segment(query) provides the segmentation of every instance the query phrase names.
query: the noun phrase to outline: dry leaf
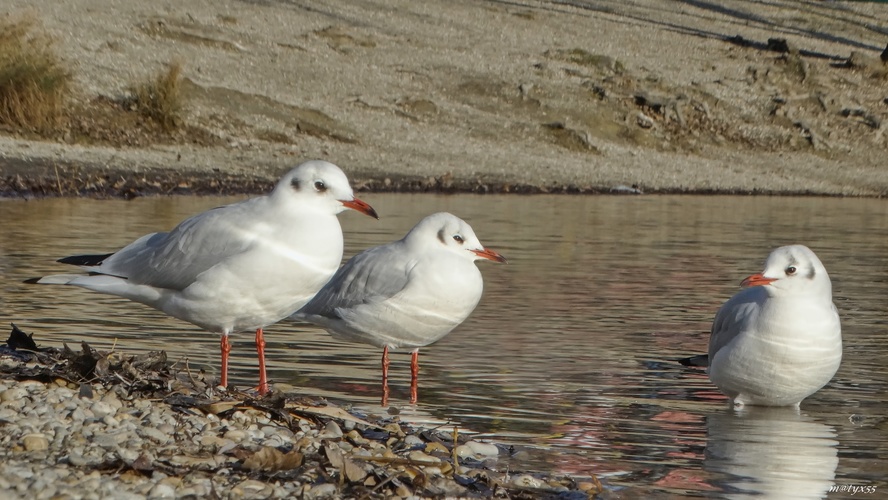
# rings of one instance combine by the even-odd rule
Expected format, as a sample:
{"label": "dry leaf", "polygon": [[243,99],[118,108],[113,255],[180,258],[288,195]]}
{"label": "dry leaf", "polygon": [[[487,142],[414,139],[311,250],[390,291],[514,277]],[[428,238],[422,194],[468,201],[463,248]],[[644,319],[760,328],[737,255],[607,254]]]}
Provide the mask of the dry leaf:
{"label": "dry leaf", "polygon": [[344,467],[340,470],[344,471],[346,478],[351,482],[358,482],[363,481],[368,474],[364,469],[350,459],[346,458],[344,460]]}
{"label": "dry leaf", "polygon": [[282,470],[289,470],[300,466],[303,462],[303,455],[295,450],[285,454],[274,448],[270,447],[264,447],[243,461],[243,467],[255,471],[274,472]]}
{"label": "dry leaf", "polygon": [[340,471],[341,476],[346,478],[350,482],[362,482],[367,475],[367,473],[364,469],[348,458],[344,456],[340,450],[327,446],[325,450],[326,455],[332,466]]}

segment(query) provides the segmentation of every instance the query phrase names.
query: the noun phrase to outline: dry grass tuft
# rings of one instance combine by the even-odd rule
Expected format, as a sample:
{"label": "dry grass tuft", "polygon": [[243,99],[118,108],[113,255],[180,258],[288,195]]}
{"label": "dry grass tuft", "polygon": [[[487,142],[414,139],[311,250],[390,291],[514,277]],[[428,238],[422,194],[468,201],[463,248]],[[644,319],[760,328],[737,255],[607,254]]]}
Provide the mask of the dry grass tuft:
{"label": "dry grass tuft", "polygon": [[7,16],[0,20],[0,124],[23,128],[34,131],[46,131],[57,125],[64,115],[64,109],[71,92],[71,76],[53,49],[53,41],[38,25],[34,17],[11,18]]}
{"label": "dry grass tuft", "polygon": [[169,64],[166,70],[161,71],[148,81],[131,87],[132,95],[132,106],[141,114],[159,125],[166,131],[173,131],[181,125],[180,114],[182,107],[181,79],[182,67],[181,63],[176,61]]}

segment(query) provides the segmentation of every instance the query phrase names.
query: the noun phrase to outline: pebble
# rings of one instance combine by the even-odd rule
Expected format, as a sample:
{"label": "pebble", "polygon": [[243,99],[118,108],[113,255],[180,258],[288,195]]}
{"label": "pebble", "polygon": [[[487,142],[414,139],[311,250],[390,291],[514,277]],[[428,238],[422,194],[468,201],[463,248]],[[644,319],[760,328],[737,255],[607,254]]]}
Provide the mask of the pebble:
{"label": "pebble", "polygon": [[326,498],[330,498],[336,495],[337,489],[335,485],[328,483],[323,484],[308,488],[304,493],[303,497],[308,500],[317,500]]}
{"label": "pebble", "polygon": [[318,438],[323,439],[337,439],[342,437],[343,433],[340,427],[336,422],[331,420],[327,424],[322,432],[318,434]]}
{"label": "pebble", "polygon": [[520,474],[513,476],[511,483],[512,485],[524,488],[543,488],[549,486],[539,479],[533,476],[526,474]]}
{"label": "pebble", "polygon": [[29,434],[22,437],[23,446],[26,451],[41,451],[49,449],[49,441],[45,435],[41,434]]}
{"label": "pebble", "polygon": [[3,391],[0,395],[0,402],[6,403],[18,401],[22,399],[27,396],[28,392],[25,388],[21,387],[14,387]]}
{"label": "pebble", "polygon": [[477,458],[484,458],[497,456],[499,452],[498,448],[492,444],[475,441],[470,441],[462,445],[458,446],[456,451],[458,456],[462,458],[470,457]]}
{"label": "pebble", "polygon": [[96,418],[104,418],[105,416],[112,415],[116,412],[114,408],[106,402],[100,401],[96,401],[90,408]]}
{"label": "pebble", "polygon": [[170,441],[170,437],[157,429],[150,427],[141,427],[138,432],[143,436],[159,444],[164,444]]}
{"label": "pebble", "polygon": [[247,431],[234,429],[228,431],[224,434],[224,438],[235,442],[239,442],[244,440],[247,436]]}
{"label": "pebble", "polygon": [[407,457],[412,461],[418,462],[422,464],[437,464],[441,462],[439,458],[428,455],[423,452],[418,450],[410,451]]}
{"label": "pebble", "polygon": [[155,499],[170,498],[176,498],[176,492],[174,487],[168,484],[162,483],[158,483],[152,488],[148,494],[149,498]]}

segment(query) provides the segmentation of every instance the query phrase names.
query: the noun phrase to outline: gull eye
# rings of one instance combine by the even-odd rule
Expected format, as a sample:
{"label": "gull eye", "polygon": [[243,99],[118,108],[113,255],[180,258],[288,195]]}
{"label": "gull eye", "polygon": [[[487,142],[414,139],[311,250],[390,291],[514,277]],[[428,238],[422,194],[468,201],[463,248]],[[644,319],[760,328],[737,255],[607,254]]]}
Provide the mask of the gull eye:
{"label": "gull eye", "polygon": [[458,235],[453,235],[453,239],[460,244],[462,244],[464,243],[464,239],[461,235],[457,234]]}
{"label": "gull eye", "polygon": [[327,191],[327,187],[323,181],[319,180],[318,180],[314,182],[314,186],[316,190],[316,191],[321,192]]}
{"label": "gull eye", "polygon": [[797,271],[797,268],[794,266],[790,266],[785,269],[785,274],[789,276],[790,276],[794,275]]}

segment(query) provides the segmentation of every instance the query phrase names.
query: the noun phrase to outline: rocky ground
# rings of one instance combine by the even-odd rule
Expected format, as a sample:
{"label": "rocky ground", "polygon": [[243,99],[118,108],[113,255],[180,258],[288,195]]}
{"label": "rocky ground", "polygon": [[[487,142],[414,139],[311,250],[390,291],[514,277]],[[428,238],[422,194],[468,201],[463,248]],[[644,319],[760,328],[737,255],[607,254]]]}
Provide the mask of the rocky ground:
{"label": "rocky ground", "polygon": [[[429,1],[347,2],[343,0],[246,2],[194,0],[150,2],[13,0],[10,12],[30,12],[53,37],[76,82],[77,100],[66,123],[47,136],[6,128],[0,130],[0,194],[123,196],[165,193],[260,192],[288,167],[310,157],[337,162],[361,189],[498,192],[636,192],[769,193],[881,196],[888,194],[885,124],[888,113],[888,68],[880,57],[888,41],[888,5],[874,2],[733,2],[730,7],[696,2]],[[152,128],[121,106],[132,83],[176,61],[182,62],[185,105],[181,127],[172,133]]]}
{"label": "rocky ground", "polygon": [[323,401],[308,401],[277,393],[261,398],[247,392],[223,391],[208,384],[203,375],[169,363],[162,351],[136,356],[97,351],[85,344],[76,349],[42,349],[16,327],[0,357],[0,497],[26,499],[259,498],[542,498],[581,499],[605,492],[597,478],[554,477],[497,467],[498,457],[515,452],[499,445],[467,439],[454,428],[416,429],[401,423],[396,415],[378,416],[356,415]]}

